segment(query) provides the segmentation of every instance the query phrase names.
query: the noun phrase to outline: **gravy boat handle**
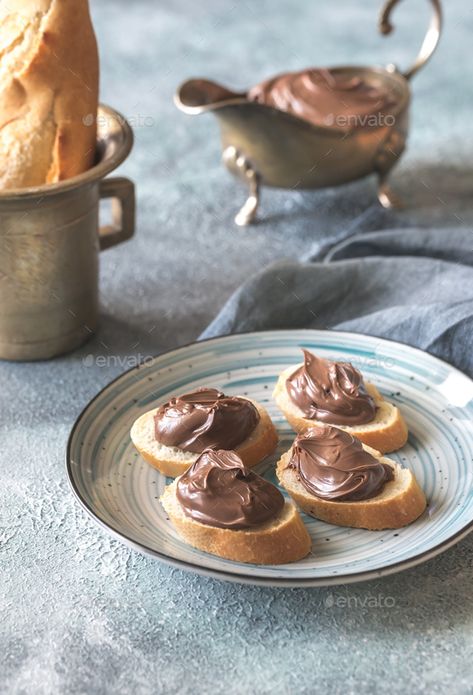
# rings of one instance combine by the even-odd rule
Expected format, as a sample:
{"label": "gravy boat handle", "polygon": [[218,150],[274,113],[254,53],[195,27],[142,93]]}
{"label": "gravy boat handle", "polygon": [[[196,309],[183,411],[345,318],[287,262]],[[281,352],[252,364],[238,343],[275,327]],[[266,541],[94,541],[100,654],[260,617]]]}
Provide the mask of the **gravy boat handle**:
{"label": "gravy boat handle", "polygon": [[[430,0],[434,11],[420,50],[413,65],[406,71],[402,73],[405,78],[409,80],[428,62],[435,50],[439,41],[442,28],[442,10],[440,0]],[[394,27],[390,20],[391,13],[393,9],[401,0],[389,0],[383,8],[380,16],[379,25],[380,32],[385,35],[390,34]]]}

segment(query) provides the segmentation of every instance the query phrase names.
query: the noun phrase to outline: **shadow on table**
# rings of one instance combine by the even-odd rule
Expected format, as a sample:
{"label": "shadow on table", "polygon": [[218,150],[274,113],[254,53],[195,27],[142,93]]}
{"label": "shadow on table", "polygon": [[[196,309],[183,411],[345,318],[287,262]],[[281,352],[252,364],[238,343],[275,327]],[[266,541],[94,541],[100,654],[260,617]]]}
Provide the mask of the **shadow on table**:
{"label": "shadow on table", "polygon": [[279,191],[277,195],[280,212],[265,214],[264,198],[274,195],[269,189],[264,189],[261,213],[261,223],[274,225],[285,224],[289,221],[302,223],[306,220],[320,220],[334,228],[345,220],[345,226],[351,232],[418,225],[418,227],[464,225],[473,223],[473,168],[448,164],[421,163],[416,165],[401,164],[392,175],[392,187],[404,203],[401,209],[386,210],[378,203],[376,195],[376,178],[372,176],[343,186],[315,191]]}
{"label": "shadow on table", "polygon": [[221,619],[225,620],[225,605],[233,606],[235,600],[252,607],[251,614],[245,617],[251,623],[256,613],[270,622],[274,628],[283,626],[287,633],[305,631],[307,640],[326,629],[333,635],[336,628],[343,634],[354,632],[362,639],[373,637],[382,641],[394,640],[398,636],[415,636],[421,634],[454,630],[470,623],[473,616],[473,605],[471,601],[471,558],[473,551],[473,534],[457,545],[436,558],[410,570],[373,581],[329,587],[284,589],[232,584],[186,574],[178,570],[171,571],[177,591],[181,582],[197,592],[211,593],[222,608]]}

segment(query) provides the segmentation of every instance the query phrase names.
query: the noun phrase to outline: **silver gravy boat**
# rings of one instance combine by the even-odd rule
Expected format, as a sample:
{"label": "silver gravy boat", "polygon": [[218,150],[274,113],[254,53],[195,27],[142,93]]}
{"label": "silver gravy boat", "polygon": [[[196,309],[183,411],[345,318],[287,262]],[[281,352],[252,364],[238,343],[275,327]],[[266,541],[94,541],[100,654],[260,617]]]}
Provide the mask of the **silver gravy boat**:
{"label": "silver gravy boat", "polygon": [[[235,218],[237,225],[247,225],[255,219],[262,185],[287,189],[317,189],[347,183],[371,174],[378,176],[378,199],[386,209],[398,204],[398,200],[387,183],[388,175],[404,151],[408,132],[410,95],[410,80],[430,59],[439,41],[442,24],[442,12],[439,0],[430,0],[433,7],[433,14],[419,53],[413,65],[403,73],[393,64],[384,67],[347,66],[330,68],[331,72],[344,78],[361,77],[368,85],[389,91],[394,97],[395,107],[390,113],[391,118],[376,126],[364,125],[345,132],[334,126],[319,126],[284,111],[247,99],[246,93],[237,93],[206,79],[190,79],[179,87],[175,96],[175,103],[180,110],[192,116],[212,111],[218,118],[221,130],[223,162],[231,172],[241,178],[249,186],[249,196]],[[382,34],[387,35],[394,29],[389,16],[400,0],[389,0],[382,9],[378,26]]]}

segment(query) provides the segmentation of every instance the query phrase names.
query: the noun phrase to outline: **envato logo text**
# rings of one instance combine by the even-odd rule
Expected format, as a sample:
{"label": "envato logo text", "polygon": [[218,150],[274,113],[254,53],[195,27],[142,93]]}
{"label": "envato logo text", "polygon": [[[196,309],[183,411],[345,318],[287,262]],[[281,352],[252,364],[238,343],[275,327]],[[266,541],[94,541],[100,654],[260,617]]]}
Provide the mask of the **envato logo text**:
{"label": "envato logo text", "polygon": [[355,366],[359,367],[359,369],[374,367],[380,367],[386,369],[391,369],[395,366],[395,362],[393,358],[386,356],[375,356],[371,357],[355,356],[356,357],[350,358],[350,362]]}
{"label": "envato logo text", "polygon": [[396,604],[396,599],[392,596],[385,596],[381,594],[374,595],[370,594],[363,596],[355,596],[337,595],[329,594],[324,601],[324,606],[327,608],[337,607],[343,609],[376,608],[393,608]]}
{"label": "envato logo text", "polygon": [[139,365],[151,363],[153,357],[150,355],[143,355],[139,353],[135,355],[99,355],[87,354],[82,361],[84,367],[97,367],[102,368],[119,367],[123,369],[130,369]]}
{"label": "envato logo text", "polygon": [[358,114],[335,114],[331,113],[325,119],[325,124],[328,126],[337,126],[341,128],[374,127],[374,128],[383,127],[390,127],[394,125],[396,121],[395,116],[391,114],[386,114],[382,113],[357,115]]}
{"label": "envato logo text", "polygon": [[[123,125],[127,122],[132,128],[151,127],[155,126],[155,120],[151,115],[138,113],[136,114],[129,115],[125,118],[116,113],[114,117],[113,121],[118,120]],[[84,125],[89,127],[96,123],[98,128],[106,128],[112,121],[105,113],[99,113],[95,118],[93,114],[87,114],[82,120]]]}

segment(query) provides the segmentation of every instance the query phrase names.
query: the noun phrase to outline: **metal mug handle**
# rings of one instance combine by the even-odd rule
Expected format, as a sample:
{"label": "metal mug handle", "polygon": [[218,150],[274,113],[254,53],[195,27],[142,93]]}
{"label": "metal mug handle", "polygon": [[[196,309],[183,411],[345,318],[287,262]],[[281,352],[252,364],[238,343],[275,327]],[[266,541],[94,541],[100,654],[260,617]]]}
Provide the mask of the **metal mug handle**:
{"label": "metal mug handle", "polygon": [[[442,10],[440,0],[430,0],[434,11],[427,32],[425,36],[419,53],[414,63],[408,70],[402,74],[408,81],[421,68],[428,62],[435,50],[439,41],[442,27]],[[390,34],[394,28],[390,20],[390,16],[393,9],[400,0],[389,0],[383,8],[380,16],[379,25],[380,32],[385,35]]]}
{"label": "metal mug handle", "polygon": [[121,243],[133,237],[135,230],[135,190],[134,183],[130,180],[124,177],[113,177],[104,179],[100,182],[99,193],[100,199],[112,199],[112,211],[113,225],[100,225],[99,232],[99,240],[100,250],[104,250]]}

